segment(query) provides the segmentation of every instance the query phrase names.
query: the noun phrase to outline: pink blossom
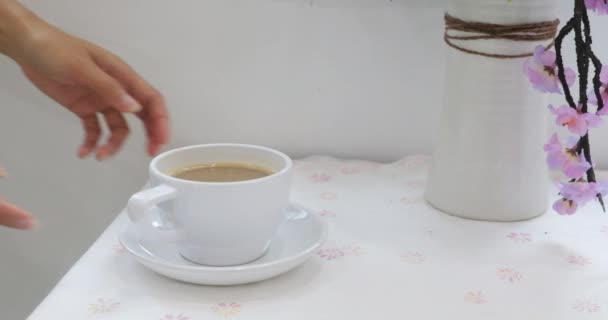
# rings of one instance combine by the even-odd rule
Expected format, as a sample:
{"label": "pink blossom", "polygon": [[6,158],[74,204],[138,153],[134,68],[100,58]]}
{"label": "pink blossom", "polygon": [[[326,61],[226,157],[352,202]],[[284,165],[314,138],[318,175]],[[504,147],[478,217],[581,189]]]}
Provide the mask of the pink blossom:
{"label": "pink blossom", "polygon": [[559,199],[553,204],[553,208],[558,214],[563,215],[573,215],[576,211],[578,207],[578,205],[574,202],[570,200],[563,199]]}
{"label": "pink blossom", "polygon": [[602,123],[602,119],[598,115],[590,113],[583,113],[568,106],[564,105],[556,109],[551,105],[548,106],[549,110],[557,116],[556,120],[556,124],[567,127],[569,131],[583,137],[587,133],[589,128],[598,127]]}
{"label": "pink blossom", "polygon": [[[528,59],[524,64],[524,70],[533,86],[538,90],[542,92],[557,93],[561,93],[560,83],[557,74],[556,55],[554,51],[546,50],[544,46],[540,45],[535,48],[534,56]],[[573,84],[576,78],[574,71],[566,67],[565,72],[566,81],[569,86]]]}
{"label": "pink blossom", "polygon": [[598,183],[576,182],[571,182],[569,183],[564,183],[560,185],[560,194],[564,199],[573,201],[579,204],[579,205],[583,205],[592,200],[594,200],[601,190],[598,190]]}
{"label": "pink blossom", "polygon": [[577,156],[572,150],[564,148],[558,139],[557,134],[553,134],[548,144],[544,145],[544,149],[547,153],[547,162],[550,169],[561,169],[565,175],[572,179],[579,179],[591,168],[591,164],[588,163],[582,155]]}
{"label": "pink blossom", "polygon": [[323,248],[325,249],[320,249],[317,253],[317,255],[323,259],[328,260],[334,260],[345,256],[347,254],[340,248]]}
{"label": "pink blossom", "polygon": [[603,15],[608,14],[608,5],[605,0],[585,0],[585,4],[587,8],[588,9],[595,12],[600,15]]}
{"label": "pink blossom", "polygon": [[562,198],[556,201],[553,206],[553,209],[560,214],[565,215],[570,215],[574,214],[579,206],[583,206],[594,199],[599,195],[605,195],[608,191],[608,185],[606,181],[594,183],[596,182],[589,182],[580,181],[576,182],[563,183],[559,185],[560,189],[560,194]]}

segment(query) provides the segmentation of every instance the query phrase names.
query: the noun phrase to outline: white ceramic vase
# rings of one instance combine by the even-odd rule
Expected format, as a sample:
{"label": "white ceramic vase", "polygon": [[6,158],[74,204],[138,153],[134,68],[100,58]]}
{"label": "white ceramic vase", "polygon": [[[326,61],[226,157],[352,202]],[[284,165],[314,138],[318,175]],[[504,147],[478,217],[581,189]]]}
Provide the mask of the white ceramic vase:
{"label": "white ceramic vase", "polygon": [[[547,96],[533,89],[522,70],[525,59],[497,59],[468,54],[448,47],[446,93],[439,134],[425,196],[426,200],[434,207],[449,214],[472,219],[494,221],[515,221],[533,218],[545,212],[548,202],[548,177],[543,146],[546,142]],[[463,20],[502,24],[516,24],[554,20],[557,16],[558,0],[449,0],[449,14]],[[549,43],[519,42],[502,40],[458,41],[462,47],[489,53],[514,54],[533,51],[536,45]]]}

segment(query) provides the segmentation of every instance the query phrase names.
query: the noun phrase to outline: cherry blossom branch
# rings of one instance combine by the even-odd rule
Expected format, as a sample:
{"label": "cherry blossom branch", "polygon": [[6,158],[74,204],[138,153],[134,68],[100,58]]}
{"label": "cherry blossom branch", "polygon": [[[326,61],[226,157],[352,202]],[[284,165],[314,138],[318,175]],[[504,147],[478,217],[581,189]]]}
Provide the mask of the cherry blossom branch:
{"label": "cherry blossom branch", "polygon": [[[541,46],[537,47],[533,58],[527,61],[524,67],[533,86],[541,92],[563,94],[567,103],[557,108],[548,106],[552,113],[556,115],[556,124],[567,127],[578,138],[576,142],[571,141],[564,146],[555,133],[545,148],[550,169],[560,169],[570,181],[559,184],[561,199],[555,202],[553,207],[560,214],[573,214],[579,207],[596,198],[606,212],[603,195],[608,194],[608,181],[597,182],[591,151],[589,130],[600,125],[602,121],[601,116],[608,115],[604,108],[608,94],[608,66],[604,66],[592,49],[591,26],[588,15],[588,10],[601,15],[608,15],[608,0],[601,1],[593,0],[574,0],[574,14],[562,28],[555,39],[555,53]],[[578,102],[574,99],[570,86],[574,84],[576,76],[574,71],[564,66],[563,55],[563,42],[572,32],[575,46],[577,70],[579,75]],[[588,91],[589,83],[589,74],[591,66],[593,70],[592,91]],[[589,112],[589,104],[597,105],[595,112]]]}
{"label": "cherry blossom branch", "polygon": [[556,60],[557,67],[558,73],[558,77],[562,87],[567,102],[570,107],[576,109],[576,105],[572,96],[565,73],[565,69],[563,61],[562,50],[563,41],[568,34],[573,31],[574,27],[575,19],[574,17],[569,20],[559,32],[559,33],[555,40]]}
{"label": "cherry blossom branch", "polygon": [[[587,113],[587,101],[588,103],[587,90],[589,59],[594,63],[594,71],[593,86],[597,101],[598,107],[598,111],[603,108],[603,101],[600,90],[601,86],[600,76],[602,67],[601,61],[597,58],[593,52],[592,47],[591,27],[585,5],[584,0],[577,0],[578,5],[575,9],[575,15],[580,14],[582,23],[584,27],[584,42],[581,35],[577,29],[577,46],[580,50],[577,48],[577,56],[580,55],[584,56],[584,70],[580,71],[581,77],[581,84],[580,82],[581,93],[580,100],[582,100],[583,105],[582,112]],[[592,166],[587,172],[587,182],[595,182],[597,181],[591,157],[591,151],[589,137],[587,133],[582,139],[584,147],[583,152],[586,159]],[[598,192],[597,197],[605,213],[606,209],[603,199],[602,194]]]}

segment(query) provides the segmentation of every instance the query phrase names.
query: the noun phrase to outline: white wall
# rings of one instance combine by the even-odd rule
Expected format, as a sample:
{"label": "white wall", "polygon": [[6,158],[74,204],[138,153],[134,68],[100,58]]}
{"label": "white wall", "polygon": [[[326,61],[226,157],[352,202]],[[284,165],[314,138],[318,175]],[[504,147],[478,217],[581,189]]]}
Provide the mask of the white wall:
{"label": "white wall", "polygon": [[[443,0],[204,0],[159,1],[143,0],[61,0],[39,1],[23,1],[56,25],[105,46],[125,58],[165,94],[173,117],[173,147],[198,143],[230,141],[264,144],[279,148],[297,156],[320,153],[391,161],[407,153],[429,152],[439,114],[443,89],[444,47],[442,41]],[[0,160],[9,170],[12,176],[0,182],[0,193],[31,210],[40,218],[43,228],[30,234],[0,229],[0,307],[2,319],[23,319],[113,218],[130,194],[145,181],[147,160],[144,154],[144,141],[138,123],[133,122],[134,134],[127,147],[116,159],[103,163],[76,160],[75,153],[81,138],[80,126],[75,118],[35,91],[8,60],[0,58]],[[598,52],[608,58],[608,40],[597,36]],[[597,159],[608,164],[608,149],[596,148]],[[562,0],[565,14],[571,1]],[[605,20],[597,29],[608,27]],[[608,137],[605,129],[599,136]]]}

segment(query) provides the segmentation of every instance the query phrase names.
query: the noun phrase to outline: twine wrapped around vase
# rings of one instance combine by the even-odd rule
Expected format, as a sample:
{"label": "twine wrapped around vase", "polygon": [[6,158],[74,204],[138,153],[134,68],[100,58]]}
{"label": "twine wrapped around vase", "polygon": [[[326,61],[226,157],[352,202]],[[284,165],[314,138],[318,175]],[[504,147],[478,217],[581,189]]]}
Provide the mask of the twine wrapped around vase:
{"label": "twine wrapped around vase", "polygon": [[[467,53],[486,57],[502,59],[522,58],[532,56],[533,52],[517,54],[507,54],[489,53],[465,48],[454,43],[454,40],[462,41],[498,39],[513,41],[522,41],[535,42],[547,40],[551,40],[555,38],[560,21],[559,19],[548,21],[532,23],[507,25],[465,21],[446,13],[444,18],[445,22],[445,27],[444,40],[446,44],[455,49]],[[471,35],[452,35],[453,31],[469,34]],[[548,47],[553,46],[553,41]]]}

